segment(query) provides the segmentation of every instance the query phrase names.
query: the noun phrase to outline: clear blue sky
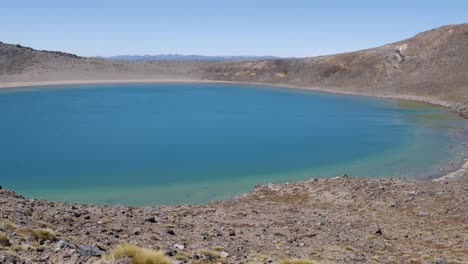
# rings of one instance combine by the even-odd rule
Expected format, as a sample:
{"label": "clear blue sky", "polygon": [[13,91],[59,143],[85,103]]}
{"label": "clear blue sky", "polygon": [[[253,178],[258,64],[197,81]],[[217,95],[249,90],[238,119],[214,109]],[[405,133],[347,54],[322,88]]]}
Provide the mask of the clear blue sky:
{"label": "clear blue sky", "polygon": [[266,55],[289,56],[312,56],[367,48],[406,38],[422,31],[443,25],[468,22],[468,0],[425,1],[395,0],[390,1],[370,0],[324,1],[276,0],[237,0],[233,1],[217,0],[166,1],[110,0],[79,0],[75,1],[57,0],[29,0],[3,1],[0,6],[0,41],[28,46],[39,49],[58,50],[74,53],[85,56],[131,54],[162,54],[169,53],[215,55]]}

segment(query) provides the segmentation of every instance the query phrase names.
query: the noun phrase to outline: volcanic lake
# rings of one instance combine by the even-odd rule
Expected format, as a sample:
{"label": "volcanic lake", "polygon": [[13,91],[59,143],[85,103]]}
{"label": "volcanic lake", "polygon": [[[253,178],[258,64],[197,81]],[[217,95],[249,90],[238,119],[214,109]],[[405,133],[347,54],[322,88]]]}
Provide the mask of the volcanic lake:
{"label": "volcanic lake", "polygon": [[461,163],[462,143],[466,138],[466,121],[442,107],[407,101],[323,93],[306,90],[251,85],[190,83],[130,84],[84,85],[7,89],[0,90],[0,185],[30,197],[61,201],[100,204],[122,204],[134,206],[169,204],[193,204],[224,199],[250,191],[257,184],[303,180],[315,177],[333,177],[343,175],[373,177],[435,177],[456,167]]}

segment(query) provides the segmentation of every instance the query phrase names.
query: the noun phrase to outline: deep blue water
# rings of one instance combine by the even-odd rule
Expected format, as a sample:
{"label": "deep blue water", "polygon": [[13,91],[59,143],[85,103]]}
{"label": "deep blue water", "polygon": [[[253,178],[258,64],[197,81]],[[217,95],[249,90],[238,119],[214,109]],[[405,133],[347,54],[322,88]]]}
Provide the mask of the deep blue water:
{"label": "deep blue water", "polygon": [[115,84],[36,88],[23,88],[0,91],[0,185],[14,189],[24,195],[55,200],[105,204],[120,203],[130,205],[197,203],[226,198],[249,191],[257,183],[298,180],[313,177],[329,177],[344,175],[379,177],[383,176],[412,177],[435,175],[442,168],[450,169],[449,162],[460,162],[459,154],[463,151],[460,141],[460,132],[467,124],[443,108],[403,101],[330,94],[283,88],[220,84]]}

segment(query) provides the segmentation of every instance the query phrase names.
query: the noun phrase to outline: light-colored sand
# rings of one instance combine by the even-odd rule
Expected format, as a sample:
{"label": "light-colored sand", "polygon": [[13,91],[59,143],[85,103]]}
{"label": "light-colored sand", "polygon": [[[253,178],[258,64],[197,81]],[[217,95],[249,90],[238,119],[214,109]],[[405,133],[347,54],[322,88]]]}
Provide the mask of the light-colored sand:
{"label": "light-colored sand", "polygon": [[15,88],[28,87],[49,86],[71,85],[92,84],[108,84],[141,83],[218,83],[235,84],[254,85],[278,87],[297,89],[310,90],[314,91],[348,95],[363,96],[394,99],[414,101],[447,107],[451,107],[451,103],[444,101],[422,96],[414,96],[398,94],[388,95],[355,92],[343,91],[338,88],[324,88],[308,86],[297,86],[286,84],[274,84],[254,82],[217,81],[213,80],[185,79],[120,79],[114,80],[110,79],[108,80],[70,80],[48,81],[17,82],[0,82],[0,89],[5,88]]}

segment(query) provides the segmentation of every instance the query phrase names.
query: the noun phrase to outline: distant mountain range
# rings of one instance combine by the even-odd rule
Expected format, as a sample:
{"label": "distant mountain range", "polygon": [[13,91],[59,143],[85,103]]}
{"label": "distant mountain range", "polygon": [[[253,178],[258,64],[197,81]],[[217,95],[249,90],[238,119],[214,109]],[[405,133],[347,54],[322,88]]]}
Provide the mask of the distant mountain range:
{"label": "distant mountain range", "polygon": [[122,55],[106,57],[97,57],[99,58],[113,60],[136,61],[250,61],[267,60],[282,59],[281,57],[269,56],[215,56],[193,55],[167,54],[162,54],[160,55]]}

